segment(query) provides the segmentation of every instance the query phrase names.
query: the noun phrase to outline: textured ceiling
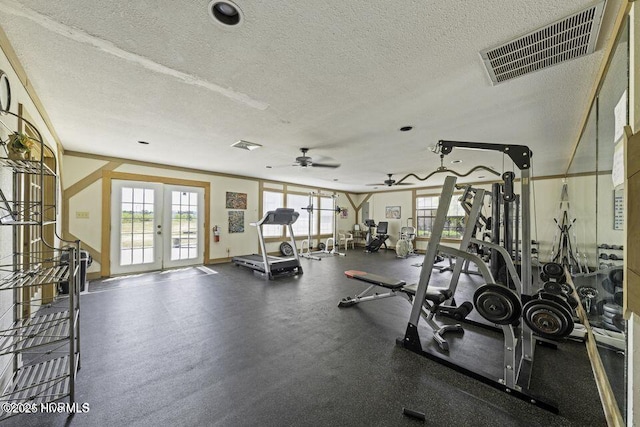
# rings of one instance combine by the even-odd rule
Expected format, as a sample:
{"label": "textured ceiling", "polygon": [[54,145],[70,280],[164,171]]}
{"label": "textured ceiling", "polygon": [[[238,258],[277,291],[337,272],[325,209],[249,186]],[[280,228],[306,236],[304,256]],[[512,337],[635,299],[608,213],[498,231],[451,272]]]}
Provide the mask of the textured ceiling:
{"label": "textured ceiling", "polygon": [[[509,40],[592,5],[594,1],[566,0],[454,2],[441,0],[392,2],[376,0],[272,2],[236,0],[244,15],[241,25],[229,29],[213,22],[207,11],[208,0],[190,1],[0,0],[0,24],[18,55],[66,150],[112,156],[358,192],[372,190],[364,184],[382,182],[390,172],[397,179],[410,171],[424,177],[439,165],[439,158],[427,148],[441,139],[526,144],[534,151],[534,175],[560,174],[565,171],[603,54],[601,47],[609,36],[615,1],[609,0],[596,53],[492,87],[478,52]],[[458,150],[444,160],[450,168],[463,172],[481,163],[503,170],[503,155]],[[310,147],[309,155],[316,161],[342,163],[338,169],[290,167],[300,147]],[[244,151],[229,146],[241,138],[264,145],[260,150]],[[442,178],[434,177],[421,185],[439,184]],[[398,132],[403,125],[415,126],[411,132]],[[464,160],[461,164],[450,165],[452,159]]]}

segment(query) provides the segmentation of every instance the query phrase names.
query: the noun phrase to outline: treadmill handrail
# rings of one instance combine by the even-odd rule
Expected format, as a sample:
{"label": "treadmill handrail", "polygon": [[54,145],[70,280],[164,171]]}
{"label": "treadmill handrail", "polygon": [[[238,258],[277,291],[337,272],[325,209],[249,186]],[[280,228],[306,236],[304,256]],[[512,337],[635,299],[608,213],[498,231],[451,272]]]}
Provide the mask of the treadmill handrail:
{"label": "treadmill handrail", "polygon": [[251,223],[251,225],[259,226],[264,225],[290,225],[296,222],[300,214],[291,208],[278,208],[274,211],[270,211],[266,212],[262,219],[255,223]]}

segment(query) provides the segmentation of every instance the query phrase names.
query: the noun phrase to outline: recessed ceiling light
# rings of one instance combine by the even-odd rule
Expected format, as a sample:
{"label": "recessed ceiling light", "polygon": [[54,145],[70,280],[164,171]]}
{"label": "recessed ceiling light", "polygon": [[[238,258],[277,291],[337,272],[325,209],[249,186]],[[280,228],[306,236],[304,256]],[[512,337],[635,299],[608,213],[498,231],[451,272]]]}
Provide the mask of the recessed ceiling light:
{"label": "recessed ceiling light", "polygon": [[248,141],[242,140],[240,140],[230,145],[233,147],[251,151],[259,148],[263,146],[262,145]]}
{"label": "recessed ceiling light", "polygon": [[138,141],[139,144],[147,145],[151,144],[149,142],[145,141]]}
{"label": "recessed ceiling light", "polygon": [[338,181],[338,179],[336,178],[334,178],[333,181]]}
{"label": "recessed ceiling light", "polygon": [[268,166],[267,164],[266,168],[272,168],[272,166]]}
{"label": "recessed ceiling light", "polygon": [[232,2],[227,0],[223,1],[217,0],[211,0],[209,4],[209,13],[215,22],[220,23],[226,26],[234,26],[240,23],[242,14],[240,8]]}
{"label": "recessed ceiling light", "polygon": [[413,126],[404,126],[400,128],[400,131],[405,132],[409,131],[413,129]]}
{"label": "recessed ceiling light", "polygon": [[478,179],[481,179],[486,177],[484,175],[480,175],[479,177],[478,175]]}
{"label": "recessed ceiling light", "polygon": [[462,160],[452,160],[451,163],[453,164],[457,164],[462,163]]}

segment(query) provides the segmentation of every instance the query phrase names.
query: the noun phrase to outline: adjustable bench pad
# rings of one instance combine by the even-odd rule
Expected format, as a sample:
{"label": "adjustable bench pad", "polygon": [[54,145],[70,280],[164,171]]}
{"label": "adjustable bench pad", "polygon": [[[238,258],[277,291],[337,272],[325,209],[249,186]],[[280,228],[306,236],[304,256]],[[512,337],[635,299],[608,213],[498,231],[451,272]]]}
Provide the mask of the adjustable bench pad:
{"label": "adjustable bench pad", "polygon": [[345,271],[345,275],[350,278],[358,280],[372,284],[389,289],[395,289],[402,288],[406,283],[405,281],[387,277],[365,272],[356,270],[349,270]]}
{"label": "adjustable bench pad", "polygon": [[[452,297],[452,292],[448,289],[436,289],[426,292],[425,299],[426,299],[436,304],[440,304]],[[415,296],[417,291],[418,283],[414,284],[408,285],[403,288],[403,292]]]}

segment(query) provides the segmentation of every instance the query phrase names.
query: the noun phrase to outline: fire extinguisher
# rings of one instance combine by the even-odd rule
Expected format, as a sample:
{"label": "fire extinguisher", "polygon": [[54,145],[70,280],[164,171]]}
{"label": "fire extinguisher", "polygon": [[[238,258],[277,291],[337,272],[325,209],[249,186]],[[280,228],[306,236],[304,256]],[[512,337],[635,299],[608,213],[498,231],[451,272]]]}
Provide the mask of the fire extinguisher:
{"label": "fire extinguisher", "polygon": [[220,233],[219,228],[216,224],[216,226],[213,226],[214,243],[215,242],[219,242],[220,240]]}

